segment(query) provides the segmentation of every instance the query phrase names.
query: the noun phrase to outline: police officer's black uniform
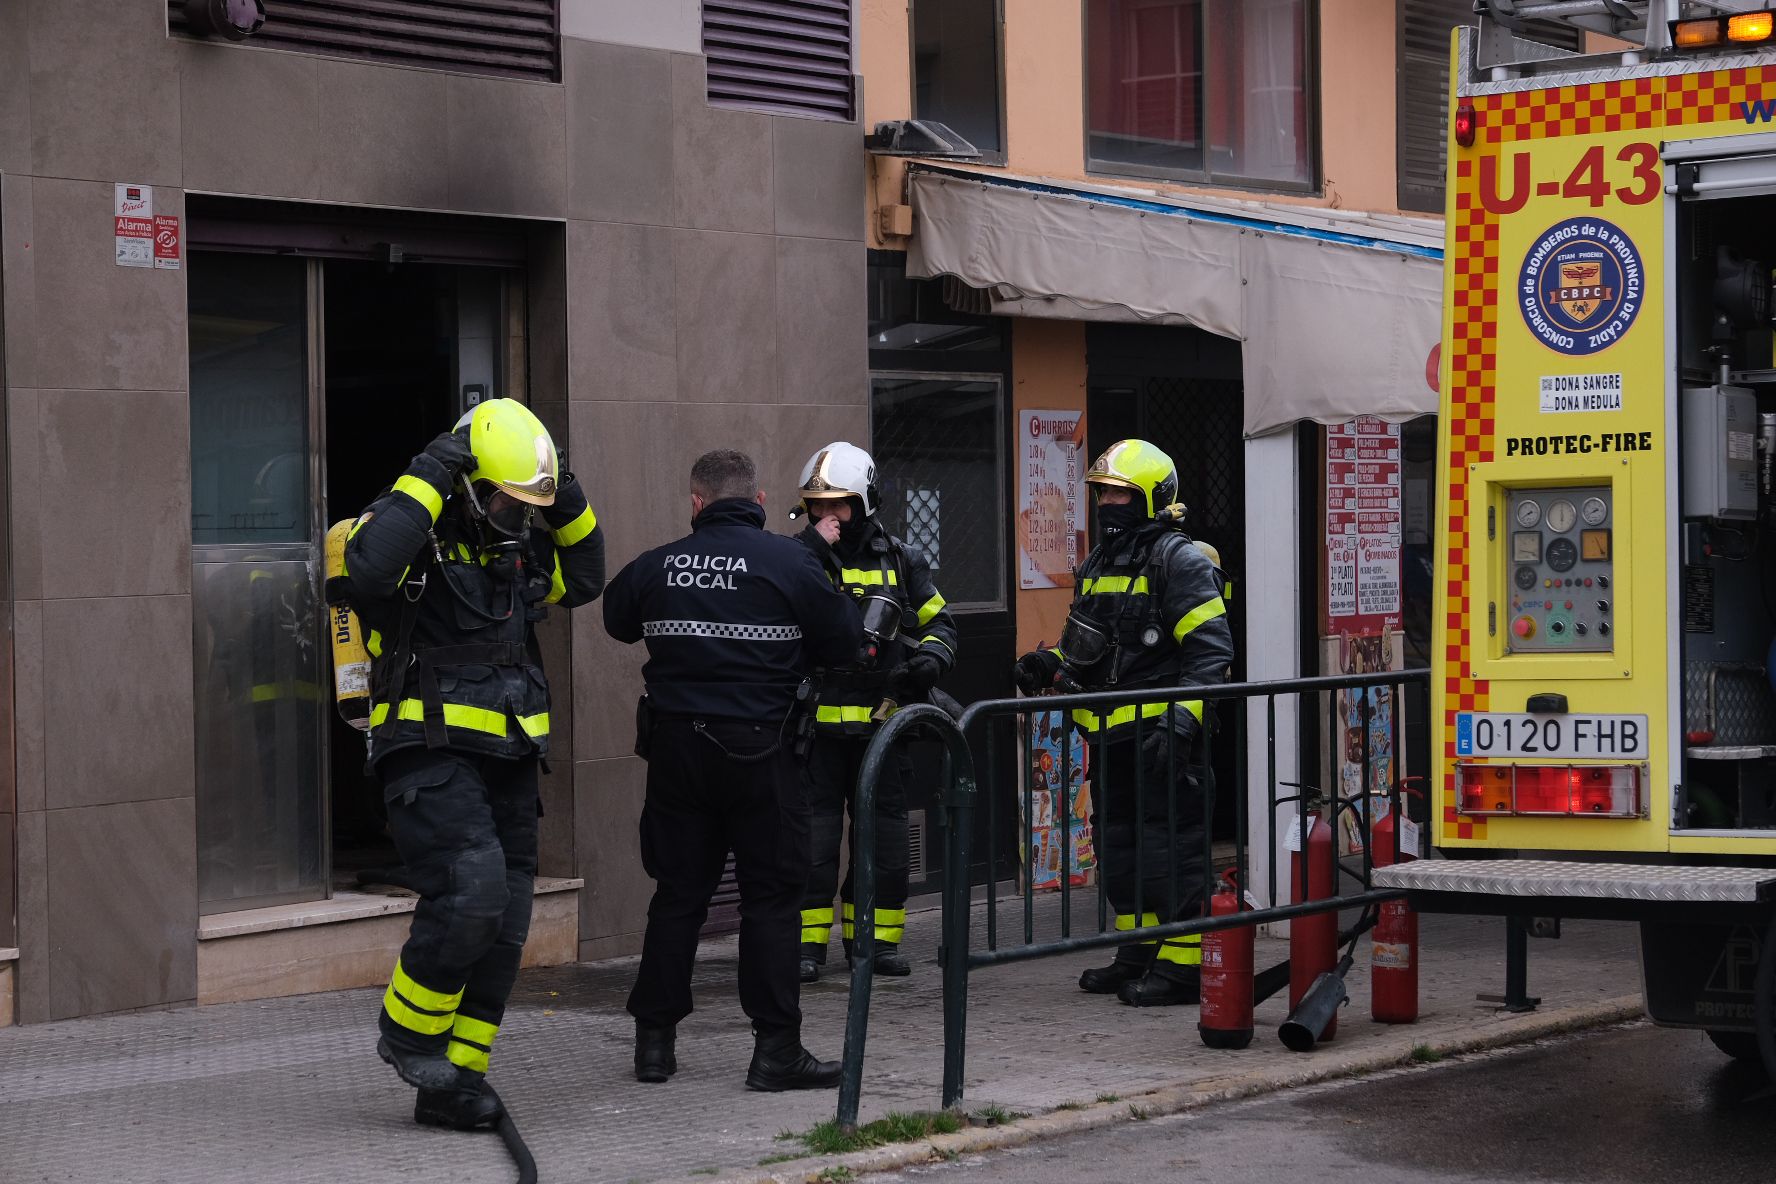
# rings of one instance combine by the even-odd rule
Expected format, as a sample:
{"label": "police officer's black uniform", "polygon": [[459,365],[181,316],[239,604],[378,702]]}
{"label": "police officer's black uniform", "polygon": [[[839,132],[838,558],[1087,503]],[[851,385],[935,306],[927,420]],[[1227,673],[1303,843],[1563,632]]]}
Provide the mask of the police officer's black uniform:
{"label": "police officer's black uniform", "polygon": [[350,603],[363,621],[373,662],[369,761],[383,784],[391,835],[420,899],[379,1017],[383,1053],[420,1092],[422,1122],[429,1092],[478,1089],[520,962],[530,920],[538,838],[538,764],[549,748],[549,695],[533,631],[551,603],[571,608],[597,598],[604,583],[603,535],[577,481],[565,474],[550,507],[538,507],[542,523],[514,548],[493,548],[451,489],[458,470],[471,459],[466,444],[447,434],[414,459],[406,474],[360,516],[345,547]]}
{"label": "police officer's black uniform", "polygon": [[645,640],[650,657],[643,669],[649,710],[637,743],[649,762],[640,836],[643,865],[657,885],[649,909],[641,966],[627,1007],[637,1020],[637,1077],[662,1082],[675,1070],[674,1025],[692,1011],[690,979],[699,933],[730,848],[734,854],[741,898],[739,993],[759,1043],[746,1083],[762,1090],[834,1083],[838,1067],[814,1061],[800,1046],[799,988],[796,978],[797,911],[808,870],[808,814],[792,754],[791,719],[800,685],[813,666],[848,661],[861,639],[861,618],[799,542],[764,531],[765,511],[751,499],[727,498],[703,506],[688,537],[640,555],[613,578],[604,601],[604,620],[611,637],[627,643]]}

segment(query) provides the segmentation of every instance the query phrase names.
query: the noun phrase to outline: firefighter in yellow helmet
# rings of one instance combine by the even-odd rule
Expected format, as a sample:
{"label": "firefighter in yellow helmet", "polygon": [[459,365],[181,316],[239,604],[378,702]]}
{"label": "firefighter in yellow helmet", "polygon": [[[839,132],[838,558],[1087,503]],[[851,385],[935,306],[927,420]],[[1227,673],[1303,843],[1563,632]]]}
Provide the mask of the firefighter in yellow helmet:
{"label": "firefighter in yellow helmet", "polygon": [[549,743],[548,691],[533,630],[552,604],[572,608],[597,599],[604,585],[604,536],[577,480],[563,472],[550,434],[526,407],[508,398],[485,401],[429,444],[353,524],[345,549],[346,597],[363,622],[372,659],[369,763],[382,784],[391,836],[421,898],[382,1005],[378,1051],[418,1093],[416,1122],[467,1129],[497,1123],[501,1104],[483,1079],[528,931],[537,858],[538,769]]}
{"label": "firefighter in yellow helmet", "polygon": [[[1096,496],[1097,542],[1076,575],[1076,597],[1058,647],[1026,653],[1015,666],[1018,687],[1029,695],[1051,688],[1094,691],[1197,685],[1224,681],[1233,653],[1218,567],[1182,532],[1176,468],[1168,455],[1146,440],[1124,440],[1113,445],[1093,464],[1086,477]],[[1074,726],[1094,748],[1094,822],[1106,889],[1120,931],[1198,915],[1202,907],[1203,789],[1199,782],[1205,712],[1202,700],[1160,701],[1113,709],[1074,709]],[[1088,993],[1117,994],[1125,1004],[1151,1006],[1197,1002],[1200,984],[1201,938],[1193,936],[1154,942],[1131,938],[1108,967],[1086,970],[1078,985]]]}

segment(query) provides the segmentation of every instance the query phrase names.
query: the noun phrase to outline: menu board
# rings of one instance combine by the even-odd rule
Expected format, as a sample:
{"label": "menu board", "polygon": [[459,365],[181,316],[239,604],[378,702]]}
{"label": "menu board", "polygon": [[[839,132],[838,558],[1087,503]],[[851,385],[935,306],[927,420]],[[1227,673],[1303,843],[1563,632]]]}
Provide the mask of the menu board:
{"label": "menu board", "polygon": [[1083,412],[1075,410],[1028,410],[1021,412],[1018,439],[1020,506],[1017,521],[1019,560],[1019,585],[1021,589],[1070,588],[1073,584],[1073,572],[1084,556],[1084,445],[1085,421]]}
{"label": "menu board", "polygon": [[1373,635],[1400,626],[1402,570],[1402,475],[1400,426],[1377,417],[1367,416],[1326,428],[1326,635]]}

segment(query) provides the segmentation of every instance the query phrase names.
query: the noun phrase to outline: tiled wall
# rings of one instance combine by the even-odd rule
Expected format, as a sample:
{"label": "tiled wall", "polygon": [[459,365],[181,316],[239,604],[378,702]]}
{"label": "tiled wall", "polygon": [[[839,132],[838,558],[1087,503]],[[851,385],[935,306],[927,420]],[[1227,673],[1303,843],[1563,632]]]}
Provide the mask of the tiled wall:
{"label": "tiled wall", "polygon": [[[0,248],[4,264],[9,517],[15,535],[19,1010],[26,1022],[194,999],[196,907],[185,272],[116,268],[109,233],[113,182],[153,184],[157,213],[183,214],[184,190],[534,217],[529,376],[538,412],[571,440],[572,458],[609,533],[613,566],[684,529],[689,460],[706,447],[737,445],[757,454],[779,516],[804,455],[832,437],[866,433],[863,157],[858,127],[707,109],[698,56],[569,40],[563,86],[452,75],[166,39],[162,8],[134,0],[9,0],[0,7]],[[545,788],[544,872],[583,875],[582,954],[635,949],[648,891],[633,844],[644,770],[627,752],[639,657],[606,641],[594,607],[549,632],[560,758]]]}
{"label": "tiled wall", "polygon": [[[684,534],[689,524],[688,471],[693,458],[712,447],[739,447],[758,462],[774,529],[784,530],[799,466],[815,448],[835,438],[867,439],[865,250],[862,241],[865,160],[858,126],[708,108],[700,57],[578,41],[568,47],[570,220],[567,224],[569,412],[573,455],[602,457],[598,471],[579,458],[575,466],[595,491],[608,538],[612,573],[640,551]],[[637,951],[650,885],[641,872],[635,842],[646,768],[631,752],[642,652],[610,642],[595,622],[582,620],[575,628],[575,815],[582,893],[582,958]],[[574,118],[577,111],[617,113],[601,120]]]}

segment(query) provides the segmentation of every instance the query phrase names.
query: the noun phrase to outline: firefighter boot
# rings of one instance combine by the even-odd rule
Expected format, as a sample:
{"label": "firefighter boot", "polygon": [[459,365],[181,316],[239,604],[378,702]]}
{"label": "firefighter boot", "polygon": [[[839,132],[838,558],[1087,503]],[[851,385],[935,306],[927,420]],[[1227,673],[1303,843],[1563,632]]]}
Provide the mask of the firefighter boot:
{"label": "firefighter boot", "polygon": [[745,1081],[748,1089],[764,1092],[779,1092],[789,1090],[830,1088],[838,1084],[842,1066],[837,1062],[821,1062],[802,1046],[797,1033],[792,1031],[770,1035],[755,1034],[755,1049]]}
{"label": "firefighter boot", "polygon": [[421,1053],[398,1047],[385,1037],[378,1040],[377,1051],[382,1060],[392,1066],[404,1081],[422,1090],[450,1091],[457,1089],[459,1069],[441,1053]]}
{"label": "firefighter boot", "polygon": [[[875,944],[872,960],[874,974],[884,977],[909,977],[912,972],[910,961],[899,949],[898,943],[878,940]],[[853,942],[847,938],[844,943],[847,966],[853,965]]]}
{"label": "firefighter boot", "polygon": [[1145,966],[1117,959],[1108,966],[1090,968],[1082,973],[1078,981],[1079,988],[1083,991],[1094,994],[1115,994],[1124,986],[1140,979],[1145,973]]}
{"label": "firefighter boot", "polygon": [[1117,992],[1119,1000],[1125,1004],[1138,1007],[1185,1005],[1197,1004],[1200,999],[1200,972],[1192,965],[1165,972],[1157,970],[1150,971],[1141,979],[1125,983]]}
{"label": "firefighter boot", "polygon": [[636,1081],[646,1083],[661,1083],[667,1081],[676,1071],[675,1041],[676,1025],[657,1027],[637,1020],[634,1065]]}
{"label": "firefighter boot", "polygon": [[826,959],[827,950],[825,944],[802,943],[800,948],[799,971],[799,980],[803,983],[812,983],[818,981],[821,967]]}
{"label": "firefighter boot", "polygon": [[444,1127],[462,1131],[495,1126],[504,1115],[503,1104],[495,1091],[485,1083],[483,1073],[461,1069],[457,1088],[446,1090],[418,1090],[414,1114],[415,1122],[422,1125]]}

